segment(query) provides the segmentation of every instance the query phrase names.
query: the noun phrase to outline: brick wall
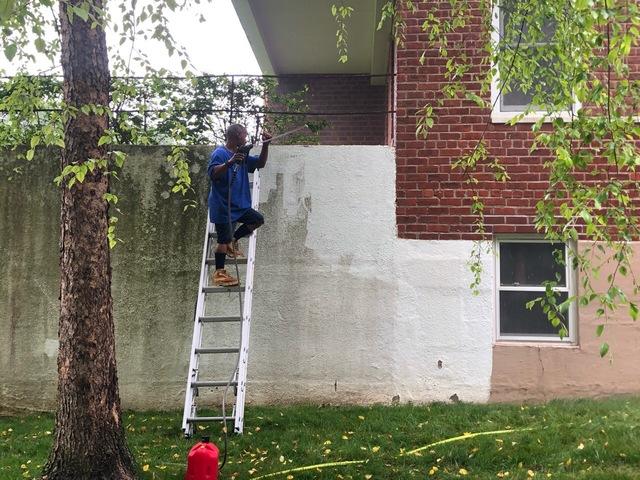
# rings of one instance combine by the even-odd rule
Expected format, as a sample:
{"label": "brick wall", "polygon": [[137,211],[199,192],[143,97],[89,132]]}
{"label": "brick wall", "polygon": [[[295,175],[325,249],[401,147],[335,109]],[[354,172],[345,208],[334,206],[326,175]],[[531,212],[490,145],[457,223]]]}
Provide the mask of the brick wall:
{"label": "brick wall", "polygon": [[324,145],[375,145],[386,144],[387,115],[383,113],[354,115],[349,112],[387,112],[387,90],[385,85],[371,85],[370,77],[362,76],[297,76],[295,77],[283,77],[278,81],[282,91],[298,90],[307,85],[309,89],[307,100],[311,112],[325,112],[335,114],[321,117],[312,116],[311,119],[324,118],[330,125],[320,132],[320,143]]}
{"label": "brick wall", "polygon": [[[532,155],[528,153],[533,138],[529,124],[510,125],[490,123],[490,110],[480,108],[469,101],[447,101],[444,107],[436,110],[436,121],[426,140],[416,140],[416,112],[427,103],[435,103],[444,81],[445,61],[440,59],[436,50],[428,50],[424,64],[420,64],[419,59],[426,44],[421,25],[427,8],[433,8],[433,4],[418,2],[418,8],[422,10],[407,16],[406,43],[397,49],[397,150],[397,215],[398,235],[403,238],[434,239],[477,239],[474,229],[475,216],[471,214],[471,192],[462,173],[451,169],[452,162],[464,154],[470,153],[486,128],[485,138],[490,156],[499,157],[512,179],[506,183],[494,181],[491,172],[485,171],[475,175],[480,181],[478,191],[485,204],[486,226],[489,233],[532,233],[536,202],[541,198],[548,183],[543,169],[544,157],[542,151]],[[480,18],[470,25],[464,35],[452,40],[464,42],[465,51],[478,71],[483,57]]]}

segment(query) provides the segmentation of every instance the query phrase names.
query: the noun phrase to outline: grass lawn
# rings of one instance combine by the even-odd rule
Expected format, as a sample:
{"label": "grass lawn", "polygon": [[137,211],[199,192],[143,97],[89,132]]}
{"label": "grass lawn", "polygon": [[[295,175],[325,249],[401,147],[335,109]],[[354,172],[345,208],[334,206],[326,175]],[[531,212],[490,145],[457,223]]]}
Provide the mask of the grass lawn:
{"label": "grass lawn", "polygon": [[[427,406],[321,407],[304,406],[282,407],[247,407],[245,435],[229,437],[229,460],[221,475],[221,479],[247,479],[306,466],[331,462],[360,461],[352,464],[283,473],[267,477],[277,479],[446,479],[457,478],[480,479],[529,479],[534,478],[610,480],[640,479],[640,398],[618,398],[601,401],[557,401],[542,405],[505,405],[435,404]],[[124,417],[129,443],[139,464],[141,479],[183,479],[186,455],[194,440],[185,440],[180,432],[181,412],[127,412]],[[36,477],[46,459],[52,438],[53,417],[47,414],[0,418],[0,480],[14,480]],[[513,430],[507,433],[492,433],[422,448],[435,442],[469,433],[500,431]],[[209,434],[219,446],[220,426],[199,428],[199,435]]]}

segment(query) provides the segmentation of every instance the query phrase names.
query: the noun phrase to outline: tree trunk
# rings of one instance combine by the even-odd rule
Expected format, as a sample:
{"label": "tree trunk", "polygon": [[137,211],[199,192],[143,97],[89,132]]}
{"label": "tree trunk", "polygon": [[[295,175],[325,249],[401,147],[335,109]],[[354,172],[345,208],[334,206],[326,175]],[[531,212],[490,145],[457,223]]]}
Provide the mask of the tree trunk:
{"label": "tree trunk", "polygon": [[[136,478],[134,462],[125,440],[117,380],[114,329],[112,309],[110,255],[107,237],[108,219],[108,204],[103,198],[109,187],[108,176],[98,168],[86,175],[83,182],[62,189],[61,217],[61,267],[58,375],[58,398],[54,443],[43,477],[48,480],[127,480]],[[100,26],[91,28],[92,18],[87,23],[76,14],[70,22],[67,12],[70,5],[81,6],[82,0],[59,1],[62,62],[64,77],[64,97],[67,105],[79,108],[85,104],[108,105],[110,80],[105,33]],[[62,159],[62,166],[105,157],[107,153],[105,147],[98,147],[98,141],[107,126],[107,116],[79,113],[70,117],[65,124],[65,147]],[[103,22],[102,11],[105,0],[92,0],[92,14]]]}

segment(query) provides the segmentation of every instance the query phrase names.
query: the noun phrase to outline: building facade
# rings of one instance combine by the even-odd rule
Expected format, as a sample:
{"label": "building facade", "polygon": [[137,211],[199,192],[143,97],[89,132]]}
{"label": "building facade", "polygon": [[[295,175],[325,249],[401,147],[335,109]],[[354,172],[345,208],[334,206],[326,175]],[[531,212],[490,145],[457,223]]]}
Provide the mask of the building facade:
{"label": "building facade", "polygon": [[[490,399],[495,401],[601,395],[640,391],[640,383],[632,374],[640,335],[640,329],[622,309],[607,321],[607,340],[615,351],[612,362],[599,358],[601,339],[596,336],[598,321],[595,304],[584,307],[572,306],[566,316],[567,336],[561,339],[540,308],[526,309],[526,303],[542,295],[544,281],[560,276],[556,289],[561,300],[578,293],[580,277],[573,269],[558,265],[554,257],[570,258],[570,249],[585,249],[589,243],[581,240],[571,245],[551,244],[534,227],[535,207],[550,184],[544,164],[550,156],[542,150],[531,152],[534,135],[530,126],[540,117],[530,115],[513,125],[507,121],[527,107],[527,94],[515,90],[501,95],[495,81],[488,95],[495,108],[483,108],[468,100],[447,100],[435,110],[434,124],[424,139],[416,137],[416,127],[420,109],[441,99],[447,61],[439,56],[436,48],[426,48],[428,35],[421,28],[428,12],[445,15],[436,2],[415,2],[415,9],[402,12],[406,23],[403,42],[395,46],[387,30],[377,30],[381,2],[350,2],[354,9],[349,25],[349,63],[338,64],[330,2],[315,2],[312,26],[302,19],[291,34],[306,38],[317,52],[312,61],[303,60],[296,47],[286,46],[278,39],[279,20],[264,13],[276,4],[290,15],[296,15],[295,8],[280,2],[235,0],[236,8],[262,68],[270,73],[299,74],[321,73],[334,75],[369,74],[372,86],[381,79],[375,75],[386,72],[386,95],[369,95],[372,110],[394,112],[386,115],[384,136],[348,138],[349,127],[340,128],[344,134],[326,142],[387,144],[395,147],[395,219],[398,242],[416,240],[426,256],[438,251],[444,242],[453,246],[463,258],[470,258],[473,242],[479,239],[472,210],[472,196],[478,194],[484,203],[485,255],[491,260],[483,275],[491,287],[480,292],[491,307],[480,343],[490,350]],[[463,171],[452,168],[455,161],[472,150],[482,137],[489,155],[500,159],[510,178],[507,182],[497,181],[489,168],[474,173],[479,182],[472,190]],[[477,73],[487,66],[483,44],[487,35],[478,9],[470,9],[477,15],[458,36],[459,50],[449,54],[464,53],[472,66],[468,73]],[[336,81],[336,92],[322,108],[357,109],[357,97],[351,105]],[[503,13],[496,9],[492,18],[493,36],[504,36]],[[454,268],[448,281],[452,288],[469,288]],[[459,312],[446,312],[443,321],[462,322]],[[596,281],[604,289],[607,266]],[[425,315],[424,332],[433,328]],[[470,346],[461,341],[458,347],[463,351]],[[620,286],[632,290],[631,280]],[[470,89],[480,94],[480,84]],[[311,99],[315,91],[310,81]]]}

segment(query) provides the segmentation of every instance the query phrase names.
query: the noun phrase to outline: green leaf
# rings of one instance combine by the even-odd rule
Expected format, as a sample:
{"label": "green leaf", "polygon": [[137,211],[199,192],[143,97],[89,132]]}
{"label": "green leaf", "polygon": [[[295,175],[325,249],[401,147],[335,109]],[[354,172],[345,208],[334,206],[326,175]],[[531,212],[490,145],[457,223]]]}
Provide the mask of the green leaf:
{"label": "green leaf", "polygon": [[606,356],[609,351],[609,347],[608,343],[604,343],[602,344],[601,344],[599,352],[600,356],[602,357]]}
{"label": "green leaf", "polygon": [[478,95],[472,92],[468,91],[466,92],[465,93],[465,97],[466,99],[474,102],[477,106],[481,107],[485,107],[486,103],[484,99]]}
{"label": "green leaf", "polygon": [[124,152],[120,151],[115,151],[111,153],[113,153],[115,160],[115,162],[118,168],[122,168],[126,159],[126,155]]}
{"label": "green leaf", "polygon": [[17,44],[13,43],[6,46],[5,45],[4,51],[5,57],[10,61],[12,61],[15,56],[17,52]]}
{"label": "green leaf", "polygon": [[44,52],[46,48],[46,43],[42,38],[38,37],[35,41],[34,43],[35,43],[36,50],[39,52]]}
{"label": "green leaf", "polygon": [[596,330],[596,334],[598,337],[602,336],[605,327],[604,324],[601,324],[597,326]]}
{"label": "green leaf", "polygon": [[102,136],[101,136],[98,142],[98,146],[101,146],[107,143],[111,143],[111,137],[108,135],[104,135]]}
{"label": "green leaf", "polygon": [[82,183],[84,181],[88,168],[86,164],[82,164],[78,166],[76,173],[76,177],[78,181],[78,182]]}
{"label": "green leaf", "polygon": [[12,14],[15,7],[15,0],[0,0],[0,21],[1,21],[8,18]]}
{"label": "green leaf", "polygon": [[636,321],[638,316],[639,311],[638,306],[634,303],[630,302],[629,305],[629,311],[630,315],[634,321]]}
{"label": "green leaf", "polygon": [[26,153],[26,158],[29,162],[30,161],[33,159],[35,151],[33,149],[29,149]]}
{"label": "green leaf", "polygon": [[89,16],[89,4],[85,2],[82,5],[73,7],[74,13],[84,20],[85,22],[88,20]]}
{"label": "green leaf", "polygon": [[[107,202],[112,204],[115,205],[118,203],[118,199],[117,195],[109,193],[105,193],[103,196],[103,197]],[[111,218],[115,218],[117,217],[113,217]]]}

